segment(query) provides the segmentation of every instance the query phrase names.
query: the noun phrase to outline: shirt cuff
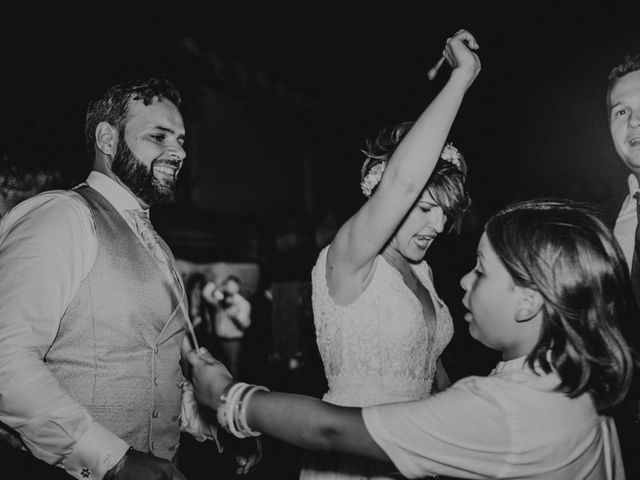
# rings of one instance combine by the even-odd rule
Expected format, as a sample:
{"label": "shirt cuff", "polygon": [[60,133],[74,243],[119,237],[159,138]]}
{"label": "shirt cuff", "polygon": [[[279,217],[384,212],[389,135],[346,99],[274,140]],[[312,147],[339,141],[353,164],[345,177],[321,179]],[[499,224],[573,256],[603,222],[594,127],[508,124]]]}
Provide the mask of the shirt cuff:
{"label": "shirt cuff", "polygon": [[107,471],[114,467],[125,454],[129,447],[127,443],[97,422],[93,422],[92,426],[85,433],[76,443],[72,451],[62,463],[68,474],[80,480],[102,480]]}
{"label": "shirt cuff", "polygon": [[180,430],[191,435],[195,439],[200,442],[207,440],[212,440],[215,442],[219,452],[222,453],[222,447],[217,437],[217,428],[212,424],[203,418],[193,392],[193,385],[189,382],[185,380],[182,384],[182,398],[180,422]]}

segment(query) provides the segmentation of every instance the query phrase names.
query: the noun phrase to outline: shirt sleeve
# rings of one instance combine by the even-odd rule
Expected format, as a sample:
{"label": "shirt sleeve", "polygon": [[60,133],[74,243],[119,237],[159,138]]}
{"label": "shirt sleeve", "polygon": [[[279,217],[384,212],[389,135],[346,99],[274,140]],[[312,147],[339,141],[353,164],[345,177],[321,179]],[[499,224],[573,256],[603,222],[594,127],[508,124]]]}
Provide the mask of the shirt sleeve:
{"label": "shirt sleeve", "polygon": [[67,192],[55,192],[37,196],[20,204],[1,220],[0,228],[0,362],[0,420],[18,432],[23,442],[34,455],[49,464],[61,465],[76,478],[101,478],[126,452],[128,444],[93,420],[88,411],[77,403],[58,383],[43,361],[58,331],[62,316],[78,290],[80,283],[92,267],[96,256],[97,244],[90,212],[82,200]]}
{"label": "shirt sleeve", "polygon": [[190,434],[196,440],[200,442],[207,440],[212,440],[215,442],[219,452],[222,453],[222,447],[217,436],[217,428],[211,423],[203,418],[199,406],[194,396],[192,383],[185,381],[181,385],[182,391],[180,425],[180,431]]}
{"label": "shirt sleeve", "polygon": [[510,441],[507,417],[508,413],[495,395],[505,386],[496,384],[505,382],[498,379],[479,377],[470,377],[455,384],[447,390],[424,400],[363,408],[362,414],[367,428],[372,437],[387,454],[402,474],[409,478],[418,478],[429,475],[443,475],[461,478],[496,478],[507,457]]}

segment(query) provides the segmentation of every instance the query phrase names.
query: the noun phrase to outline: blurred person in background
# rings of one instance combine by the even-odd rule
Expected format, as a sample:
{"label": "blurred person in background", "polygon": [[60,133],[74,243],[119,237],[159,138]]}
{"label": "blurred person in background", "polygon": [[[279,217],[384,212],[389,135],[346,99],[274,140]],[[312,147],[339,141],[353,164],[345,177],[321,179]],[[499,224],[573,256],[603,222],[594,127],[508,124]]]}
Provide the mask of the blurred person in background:
{"label": "blurred person in background", "polygon": [[213,351],[213,344],[214,340],[213,335],[213,318],[214,314],[212,305],[203,298],[203,291],[207,285],[208,281],[205,275],[199,272],[195,272],[190,275],[187,280],[186,285],[187,296],[189,308],[189,316],[193,325],[199,344]]}
{"label": "blurred person in background", "polygon": [[214,318],[214,328],[215,336],[221,352],[223,362],[236,377],[239,373],[239,366],[245,332],[251,325],[251,304],[240,293],[241,281],[237,276],[229,275],[217,289],[214,283],[209,283],[203,292],[204,298],[216,307]]}

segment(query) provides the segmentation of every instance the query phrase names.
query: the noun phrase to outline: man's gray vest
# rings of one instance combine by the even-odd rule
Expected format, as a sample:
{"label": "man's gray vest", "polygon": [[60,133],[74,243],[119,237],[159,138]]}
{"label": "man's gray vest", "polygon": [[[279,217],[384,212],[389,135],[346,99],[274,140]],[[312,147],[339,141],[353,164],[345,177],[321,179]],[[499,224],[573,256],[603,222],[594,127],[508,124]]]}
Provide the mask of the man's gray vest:
{"label": "man's gray vest", "polygon": [[62,318],[59,331],[44,360],[62,386],[75,400],[88,409],[93,418],[138,450],[151,453],[162,458],[171,459],[176,455],[179,442],[179,418],[181,403],[180,383],[184,380],[179,365],[181,341],[184,335],[185,311],[179,303],[184,301],[183,289],[178,289],[181,297],[123,218],[103,196],[84,184],[75,190],[88,205],[92,215],[97,237],[97,257],[92,270],[82,281],[78,291]]}

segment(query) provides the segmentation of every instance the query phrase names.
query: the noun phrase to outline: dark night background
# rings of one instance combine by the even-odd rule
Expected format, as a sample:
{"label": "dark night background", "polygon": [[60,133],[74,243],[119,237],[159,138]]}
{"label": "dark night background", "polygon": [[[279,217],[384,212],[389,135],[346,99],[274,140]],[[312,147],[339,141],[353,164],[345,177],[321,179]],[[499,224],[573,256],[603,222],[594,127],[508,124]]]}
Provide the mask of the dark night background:
{"label": "dark night background", "polygon": [[418,116],[448,75],[445,69],[432,84],[425,74],[439,57],[445,38],[461,26],[476,34],[484,70],[470,91],[451,134],[472,165],[471,187],[478,207],[487,214],[514,196],[565,193],[580,196],[596,186],[611,188],[625,176],[611,146],[603,107],[607,72],[625,53],[638,50],[637,5],[614,2],[337,2],[272,2],[216,1],[200,3],[158,0],[146,2],[4,2],[2,20],[2,115],[0,149],[18,163],[45,165],[82,178],[87,168],[82,133],[83,117],[87,99],[95,90],[125,78],[153,73],[171,78],[183,91],[189,155],[181,184],[183,201],[213,212],[243,215],[271,215],[292,205],[302,206],[310,216],[330,207],[348,215],[359,205],[358,178],[363,140],[374,135],[381,127]]}
{"label": "dark night background", "polygon": [[[380,128],[416,118],[446,80],[448,67],[431,83],[425,74],[439,58],[446,38],[460,28],[469,29],[479,42],[482,71],[466,97],[450,136],[470,163],[470,188],[479,221],[513,200],[537,196],[565,196],[604,204],[625,188],[625,170],[611,145],[605,108],[606,79],[610,69],[628,53],[640,51],[637,2],[465,1],[233,1],[133,1],[123,2],[4,1],[0,18],[0,58],[1,62],[0,158],[27,171],[41,169],[60,171],[60,186],[69,187],[84,179],[89,170],[83,135],[84,114],[88,98],[97,90],[130,77],[151,75],[167,77],[181,89],[187,136],[187,158],[180,177],[176,205],[154,209],[153,220],[178,257],[198,262],[245,259],[238,246],[250,225],[264,244],[288,227],[287,218],[307,233],[329,212],[341,224],[363,201],[358,185],[364,139],[375,136]],[[457,281],[472,260],[477,229],[462,238],[440,239],[429,254],[439,288],[450,304],[458,334],[449,351],[452,376],[483,372],[494,359],[489,352],[469,340],[456,303]],[[321,387],[303,383],[318,374],[318,364],[312,372],[268,371],[271,386],[294,390],[297,380],[303,393],[321,393]],[[314,254],[298,258],[289,275],[307,281]],[[270,276],[285,275],[273,270],[283,265],[272,261]],[[299,452],[284,449],[285,461]],[[269,246],[259,256],[268,258]]]}

